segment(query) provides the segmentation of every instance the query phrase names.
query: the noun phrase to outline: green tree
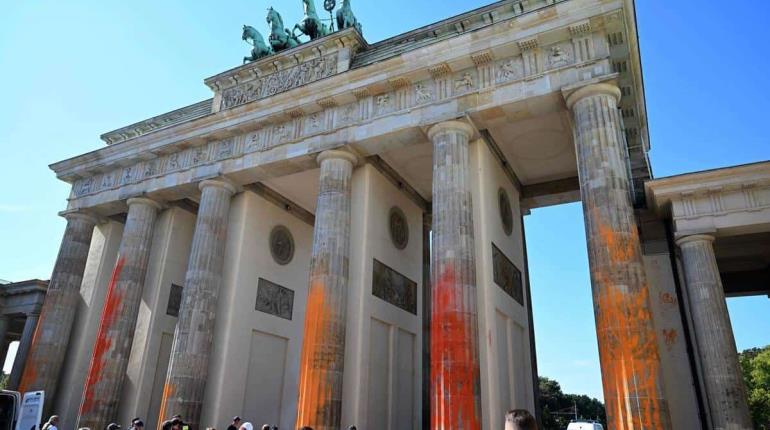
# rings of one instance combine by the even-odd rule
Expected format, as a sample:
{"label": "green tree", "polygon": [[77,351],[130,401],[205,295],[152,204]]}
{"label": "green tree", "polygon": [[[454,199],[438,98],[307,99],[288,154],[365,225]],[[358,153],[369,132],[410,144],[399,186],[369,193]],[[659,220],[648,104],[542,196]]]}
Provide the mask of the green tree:
{"label": "green tree", "polygon": [[563,393],[559,383],[557,381],[544,377],[539,377],[540,402],[540,406],[542,413],[542,422],[544,430],[562,430],[566,428],[570,421],[575,415],[575,408],[577,408],[578,417],[584,419],[594,419],[602,423],[606,428],[606,417],[603,403],[596,399],[585,395],[571,394],[567,394]]}
{"label": "green tree", "polygon": [[755,428],[770,428],[770,345],[763,348],[752,348],[739,353],[739,359],[742,370],[744,380],[747,390],[749,406]]}

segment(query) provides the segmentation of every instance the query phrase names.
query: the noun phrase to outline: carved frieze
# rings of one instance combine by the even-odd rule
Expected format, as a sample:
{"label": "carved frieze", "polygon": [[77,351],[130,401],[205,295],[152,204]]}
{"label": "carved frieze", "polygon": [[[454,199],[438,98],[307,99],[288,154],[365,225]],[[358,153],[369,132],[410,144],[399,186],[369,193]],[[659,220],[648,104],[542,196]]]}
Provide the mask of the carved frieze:
{"label": "carved frieze", "polygon": [[293,309],[294,291],[265,279],[259,277],[257,289],[257,294],[255,310],[289,320],[292,320]]}
{"label": "carved frieze", "polygon": [[372,286],[372,294],[377,297],[395,306],[413,314],[417,315],[417,284],[403,275],[374,258],[373,263]]}
{"label": "carved frieze", "polygon": [[[430,69],[432,78],[413,82],[394,78],[390,84],[398,90],[375,94],[367,87],[351,90],[357,100],[342,104],[329,100],[318,104],[325,109],[306,112],[294,109],[285,121],[254,125],[260,128],[242,134],[182,149],[148,160],[118,167],[113,170],[80,179],[73,186],[74,197],[80,197],[140,182],[145,180],[242,156],[249,153],[267,151],[282,145],[290,144],[306,137],[327,133],[339,128],[436,102],[459,95],[481,91],[495,85],[505,85],[515,81],[521,81],[538,72],[540,61],[548,68],[557,69],[565,60],[575,64],[574,48],[567,43],[541,49],[527,41],[523,46],[533,48],[513,56],[497,60],[484,56],[477,65],[453,72],[444,62]],[[233,107],[329,76],[336,73],[336,53],[265,76],[223,90],[222,108]]]}
{"label": "carved frieze", "polygon": [[222,94],[221,109],[227,109],[239,106],[254,101],[275,95],[292,89],[333,75],[337,73],[337,53],[330,55],[316,58],[293,67],[278,71],[274,73],[224,90]]}
{"label": "carved frieze", "polygon": [[513,264],[503,252],[492,243],[493,275],[494,282],[507,294],[524,307],[523,294],[522,275],[520,270]]}

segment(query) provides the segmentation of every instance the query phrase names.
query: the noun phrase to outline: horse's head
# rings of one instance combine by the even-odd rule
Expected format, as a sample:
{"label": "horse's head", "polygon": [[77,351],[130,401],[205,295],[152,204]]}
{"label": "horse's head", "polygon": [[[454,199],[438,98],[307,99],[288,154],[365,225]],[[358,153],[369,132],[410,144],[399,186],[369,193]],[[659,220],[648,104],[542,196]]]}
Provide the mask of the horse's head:
{"label": "horse's head", "polygon": [[249,30],[250,26],[246,25],[243,25],[242,38],[242,40],[247,40],[249,36]]}

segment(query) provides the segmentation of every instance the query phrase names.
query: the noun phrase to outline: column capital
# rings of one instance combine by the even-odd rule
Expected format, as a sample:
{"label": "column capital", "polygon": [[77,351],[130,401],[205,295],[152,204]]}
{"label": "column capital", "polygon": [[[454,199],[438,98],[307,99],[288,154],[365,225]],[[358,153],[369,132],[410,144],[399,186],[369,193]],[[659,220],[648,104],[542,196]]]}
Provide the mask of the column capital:
{"label": "column capital", "polygon": [[320,153],[317,158],[317,163],[320,165],[324,160],[329,159],[341,159],[349,161],[353,166],[357,165],[359,161],[358,156],[348,151],[344,150],[327,150]]}
{"label": "column capital", "polygon": [[593,96],[602,95],[613,97],[617,104],[621,97],[621,91],[617,85],[610,83],[594,83],[578,88],[566,97],[567,108],[572,109],[577,102],[585,98]]}
{"label": "column capital", "polygon": [[435,124],[429,128],[428,133],[429,140],[433,140],[434,136],[444,132],[450,131],[454,131],[460,133],[465,134],[469,140],[474,133],[474,128],[466,122],[455,120],[451,120]]}
{"label": "column capital", "polygon": [[198,185],[199,190],[203,191],[204,188],[211,187],[216,187],[224,189],[231,195],[235,194],[237,191],[236,187],[233,183],[228,180],[224,178],[218,178],[216,179],[209,179],[201,181]]}
{"label": "column capital", "polygon": [[145,197],[131,197],[126,202],[129,207],[135,204],[141,204],[152,207],[156,210],[162,210],[162,205],[155,200]]}
{"label": "column capital", "polygon": [[680,247],[686,244],[694,242],[705,241],[711,243],[715,240],[714,236],[710,234],[704,234],[693,234],[685,236],[679,237],[681,238],[676,239],[676,244]]}
{"label": "column capital", "polygon": [[81,219],[91,223],[95,224],[99,223],[99,219],[97,216],[93,215],[88,212],[78,209],[72,210],[67,210],[59,212],[59,216],[61,216],[67,220],[76,219]]}

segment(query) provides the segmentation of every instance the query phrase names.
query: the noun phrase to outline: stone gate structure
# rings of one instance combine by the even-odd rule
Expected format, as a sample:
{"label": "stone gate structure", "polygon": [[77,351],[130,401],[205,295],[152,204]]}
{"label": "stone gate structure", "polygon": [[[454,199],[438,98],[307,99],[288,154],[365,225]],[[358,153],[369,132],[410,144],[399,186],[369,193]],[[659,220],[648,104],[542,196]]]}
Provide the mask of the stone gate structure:
{"label": "stone gate structure", "polygon": [[[506,0],[370,45],[354,25],[206,79],[213,98],[102,135],[107,147],[51,165],[58,178],[73,185],[64,215],[67,226],[21,383],[21,390],[46,390],[50,408],[61,414],[64,427],[102,428],[106,423],[143,415],[149,428],[178,413],[195,428],[224,425],[234,414],[288,429],[308,425],[316,429],[501,429],[505,411],[514,408],[536,409],[536,372],[528,268],[522,219],[532,208],[583,200],[605,400],[611,429],[750,428],[712,242],[746,233],[732,203],[744,198],[746,216],[764,220],[752,229],[767,236],[770,196],[767,165],[753,166],[750,181],[713,185],[701,198],[700,181],[669,178],[650,182],[649,141],[633,0]],[[746,284],[738,274],[726,285],[741,292]],[[736,226],[717,223],[728,211]],[[767,276],[767,266],[754,268],[751,276]],[[706,214],[700,200],[712,202],[714,214]]]}

